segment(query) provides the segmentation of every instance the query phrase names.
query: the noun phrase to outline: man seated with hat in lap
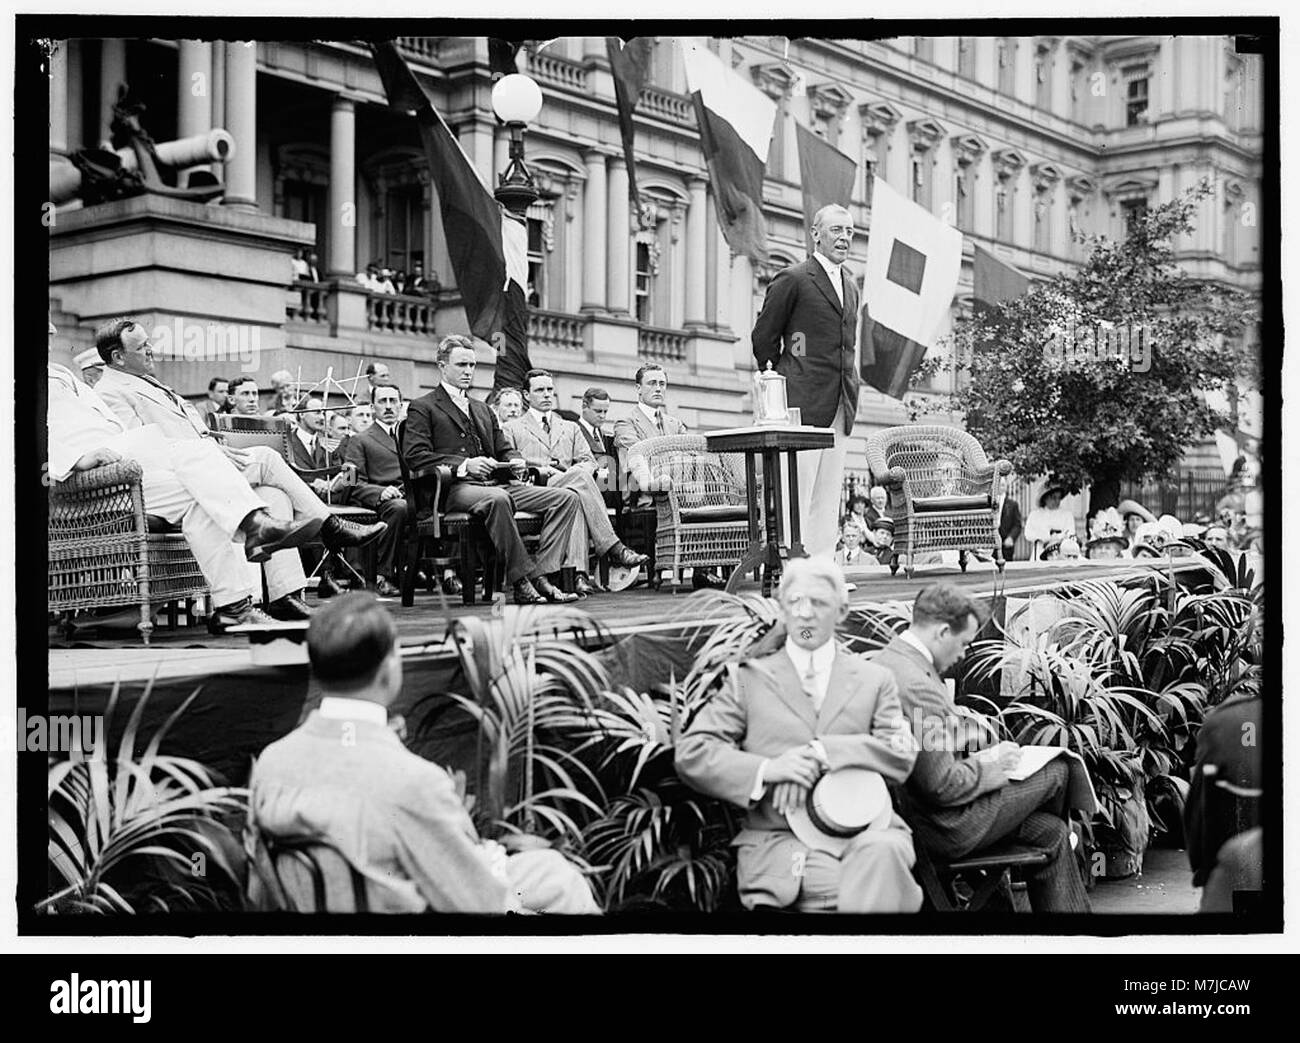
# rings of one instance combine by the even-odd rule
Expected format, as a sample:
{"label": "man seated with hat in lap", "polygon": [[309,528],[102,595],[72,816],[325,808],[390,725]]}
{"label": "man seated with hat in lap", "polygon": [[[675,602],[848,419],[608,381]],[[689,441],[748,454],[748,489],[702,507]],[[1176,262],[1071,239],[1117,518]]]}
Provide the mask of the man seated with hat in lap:
{"label": "man seated with hat in lap", "polygon": [[788,562],[778,589],[786,640],[775,652],[729,668],[725,684],[701,710],[677,745],[676,769],[692,788],[747,809],[746,823],[736,838],[740,898],[746,909],[795,907],[798,911],[913,912],[921,908],[922,894],[910,872],[915,859],[909,827],[892,810],[884,781],[903,782],[913,766],[917,749],[901,709],[894,681],[886,671],[835,647],[835,632],[848,610],[844,574],[832,561],[802,557]]}

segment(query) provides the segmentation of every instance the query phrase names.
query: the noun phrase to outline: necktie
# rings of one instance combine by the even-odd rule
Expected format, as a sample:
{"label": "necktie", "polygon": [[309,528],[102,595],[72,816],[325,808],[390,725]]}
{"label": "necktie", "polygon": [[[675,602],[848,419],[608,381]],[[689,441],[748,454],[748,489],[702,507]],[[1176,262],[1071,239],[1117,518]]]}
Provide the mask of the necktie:
{"label": "necktie", "polygon": [[802,675],[801,686],[812,702],[815,711],[820,711],[821,696],[817,684],[817,674],[810,659],[806,672]]}
{"label": "necktie", "polygon": [[598,427],[593,429],[594,437],[595,437],[596,449],[598,453],[604,453],[605,449],[603,441],[603,436],[601,431]]}
{"label": "necktie", "polygon": [[551,431],[551,424],[549,414],[545,414],[542,419],[542,426],[549,439]]}
{"label": "necktie", "polygon": [[656,410],[655,416],[656,418],[656,424],[659,434],[661,435],[665,434],[665,430],[663,420],[663,415],[661,410]]}

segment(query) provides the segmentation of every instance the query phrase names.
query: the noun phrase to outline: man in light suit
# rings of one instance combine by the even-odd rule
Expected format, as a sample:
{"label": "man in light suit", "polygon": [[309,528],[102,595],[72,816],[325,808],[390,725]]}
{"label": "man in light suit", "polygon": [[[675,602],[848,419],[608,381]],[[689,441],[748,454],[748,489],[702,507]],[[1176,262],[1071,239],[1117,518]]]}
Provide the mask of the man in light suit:
{"label": "man in light suit", "polygon": [[830,556],[834,551],[847,443],[856,419],[860,381],[856,358],[859,289],[854,276],[844,267],[854,236],[853,218],[845,207],[830,204],[816,213],[811,232],[816,247],[812,258],[777,273],[767,288],[765,299],[752,332],[752,347],[760,372],[769,364],[787,380],[788,405],[800,408],[802,424],[834,429],[835,445],[823,451],[799,453],[799,505],[803,543],[810,554]]}
{"label": "man in light suit", "polygon": [[[127,426],[93,389],[56,361],[60,350],[54,341],[57,331],[50,323],[47,397],[48,475],[59,482],[73,474],[130,458],[142,468],[141,490],[146,511],[180,527],[210,590],[214,609],[208,624],[211,633],[220,634],[233,625],[270,623],[272,619],[254,607],[246,561],[263,562],[272,552],[295,546],[314,537],[320,526],[316,520],[280,521],[268,515],[265,504],[212,440],[170,439],[157,424]],[[236,541],[243,540],[242,555]]]}
{"label": "man in light suit", "polygon": [[264,837],[319,837],[334,846],[367,881],[367,903],[371,912],[451,912],[489,914],[523,911],[587,914],[600,912],[583,876],[556,851],[539,846],[537,838],[515,839],[513,855],[501,844],[480,840],[450,776],[440,767],[405,749],[388,723],[388,709],[403,689],[401,652],[392,616],[367,593],[346,594],[319,610],[307,632],[312,679],[322,695],[320,705],[299,728],[264,749],[250,776],[250,805],[255,824]]}
{"label": "man in light suit", "polygon": [[[585,533],[597,555],[605,557],[612,566],[635,569],[648,560],[646,555],[633,552],[618,539],[610,522],[603,496],[594,477],[596,464],[587,440],[576,423],[564,419],[554,412],[555,392],[553,376],[546,370],[532,369],[526,375],[528,408],[521,416],[505,422],[503,430],[513,449],[551,487],[572,489],[577,495],[586,524]],[[583,531],[576,526],[572,531],[570,555],[585,560],[587,553]],[[585,569],[578,572],[575,590],[581,597],[596,593]]]}
{"label": "man in light suit", "polygon": [[843,572],[826,559],[799,558],[787,563],[778,593],[787,637],[780,650],[732,669],[722,689],[702,708],[677,745],[675,760],[679,776],[694,789],[745,808],[748,818],[737,837],[739,897],[746,908],[797,906],[801,911],[915,912],[923,896],[910,871],[915,859],[910,832],[901,818],[891,812],[888,827],[867,829],[853,837],[840,857],[807,847],[792,831],[785,816],[804,804],[822,772],[851,767],[874,770],[886,780],[903,781],[911,769],[917,753],[889,673],[835,647],[835,629],[848,611]]}
{"label": "man in light suit", "polygon": [[[168,439],[215,439],[194,406],[156,378],[153,349],[145,328],[124,316],[104,323],[96,330],[96,346],[106,366],[97,390],[127,429],[156,423]],[[236,450],[219,444],[220,450],[241,472],[276,517],[316,519],[322,542],[332,550],[364,544],[384,531],[377,526],[361,526],[332,516],[317,494],[298,477],[279,454],[265,445]],[[312,610],[300,597],[306,582],[299,553],[286,551],[273,556],[263,567],[266,575],[268,611],[278,618],[289,620],[309,618]]]}
{"label": "man in light suit", "polygon": [[936,584],[920,592],[914,604],[912,625],[876,655],[872,662],[892,673],[921,751],[906,787],[914,808],[910,818],[919,845],[945,859],[962,858],[1009,837],[1048,852],[1049,862],[1035,871],[1028,883],[1029,900],[1035,912],[1089,912],[1088,896],[1073,859],[1066,801],[1070,773],[1062,759],[1053,760],[1022,782],[1007,779],[1020,757],[1016,743],[990,743],[997,732],[981,715],[955,705],[941,677],[961,659],[980,627],[983,616],[980,605],[954,585]]}
{"label": "man in light suit", "polygon": [[638,401],[625,416],[615,421],[614,438],[621,464],[628,479],[626,483],[631,490],[629,503],[635,510],[653,506],[652,493],[669,489],[672,481],[667,475],[655,476],[648,473],[633,474],[628,468],[627,453],[633,445],[648,438],[687,433],[687,427],[684,422],[668,414],[665,403],[668,384],[667,372],[658,363],[647,363],[638,369],[635,376]]}
{"label": "man in light suit", "polygon": [[[410,404],[402,449],[409,470],[426,470],[442,464],[452,470],[452,480],[439,510],[468,512],[480,518],[497,553],[503,559],[516,604],[567,603],[577,600],[578,596],[555,587],[548,574],[566,567],[583,569],[586,559],[586,527],[574,489],[528,486],[517,479],[525,473],[526,463],[511,447],[494,414],[485,403],[468,397],[477,364],[474,342],[462,335],[449,335],[440,342],[436,355],[443,381],[428,394]],[[527,551],[514,519],[515,510],[541,513],[543,524],[536,558]],[[581,555],[574,555],[574,545],[583,548]],[[573,529],[581,530],[577,541],[573,537]]]}

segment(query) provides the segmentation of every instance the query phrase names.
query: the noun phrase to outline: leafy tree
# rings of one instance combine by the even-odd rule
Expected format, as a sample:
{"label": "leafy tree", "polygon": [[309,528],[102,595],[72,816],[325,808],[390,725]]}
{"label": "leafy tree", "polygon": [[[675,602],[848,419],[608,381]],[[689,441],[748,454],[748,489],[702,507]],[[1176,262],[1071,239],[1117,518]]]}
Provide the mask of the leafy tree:
{"label": "leafy tree", "polygon": [[1050,473],[1073,492],[1091,484],[1093,510],[1117,503],[1121,482],[1168,477],[1188,447],[1222,426],[1235,427],[1234,419],[1209,407],[1200,392],[1215,388],[1234,400],[1238,379],[1257,385],[1255,350],[1246,334],[1259,318],[1255,295],[1190,277],[1174,263],[1174,237],[1192,231],[1196,203],[1213,191],[1204,180],[1178,198],[1134,218],[1127,239],[1112,242],[1103,236],[1076,236],[1090,251],[1081,268],[1033,287],[1029,293],[958,320],[952,335],[952,359],[930,367],[965,370],[970,378],[954,393],[929,408],[955,410],[991,456],[1009,458],[1020,475],[1032,477]]}

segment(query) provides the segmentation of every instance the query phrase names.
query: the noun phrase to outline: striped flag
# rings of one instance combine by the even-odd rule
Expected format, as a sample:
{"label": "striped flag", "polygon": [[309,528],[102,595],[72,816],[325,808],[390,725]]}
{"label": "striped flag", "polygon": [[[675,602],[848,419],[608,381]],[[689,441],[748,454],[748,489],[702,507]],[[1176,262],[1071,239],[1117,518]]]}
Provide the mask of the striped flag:
{"label": "striped flag", "polygon": [[976,305],[991,308],[1004,301],[1014,299],[1026,293],[1029,288],[1029,279],[1016,268],[978,245],[974,245],[973,266],[973,297]]}
{"label": "striped flag", "polygon": [[524,287],[527,281],[526,227],[520,219],[506,211],[491,193],[391,40],[370,45],[391,107],[405,113],[414,113],[438,198],[448,253],[472,334],[493,344],[498,354],[493,392],[505,386],[523,386],[523,376],[531,367],[527,352],[528,313]]}
{"label": "striped flag", "polygon": [[762,209],[762,192],[765,168],[777,108],[775,102],[725,64],[701,42],[684,38],[681,42],[688,86],[696,111],[702,147],[723,234],[732,251],[760,261],[766,261],[766,224]]}
{"label": "striped flag", "polygon": [[873,180],[872,206],[860,317],[860,367],[863,380],[890,397],[901,399],[950,307],[960,274],[962,233],[903,196],[878,177]]}
{"label": "striped flag", "polygon": [[831,204],[848,206],[857,171],[857,162],[800,123],[796,127],[801,183],[808,253],[815,251],[811,233],[814,215],[824,206]]}

